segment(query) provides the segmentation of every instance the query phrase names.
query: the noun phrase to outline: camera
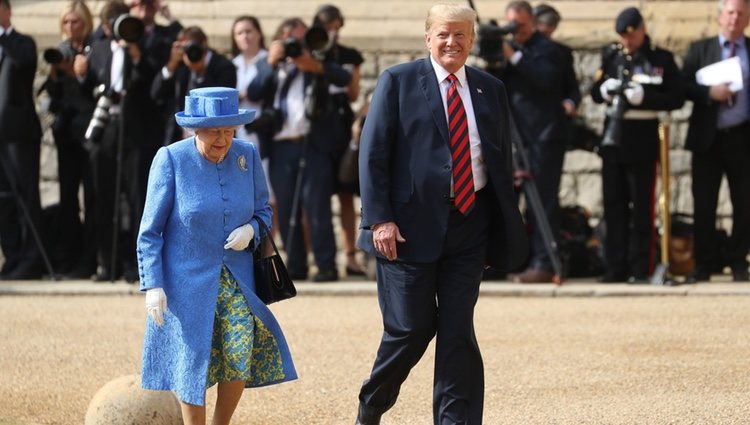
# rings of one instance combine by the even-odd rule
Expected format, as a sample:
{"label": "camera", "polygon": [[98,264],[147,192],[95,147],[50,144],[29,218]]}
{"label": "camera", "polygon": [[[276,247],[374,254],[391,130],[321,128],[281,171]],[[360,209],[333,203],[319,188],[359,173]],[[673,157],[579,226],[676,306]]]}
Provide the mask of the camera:
{"label": "camera", "polygon": [[145,30],[145,24],[139,19],[127,14],[122,14],[110,21],[110,28],[115,39],[116,40],[124,40],[129,43],[136,43],[144,36]]}
{"label": "camera", "polygon": [[201,44],[196,42],[190,41],[183,46],[183,50],[188,59],[192,63],[196,63],[200,62],[207,49]]}
{"label": "camera", "polygon": [[476,41],[474,49],[474,54],[485,60],[490,64],[496,64],[504,61],[504,57],[502,51],[502,45],[505,41],[505,37],[509,34],[513,34],[518,30],[518,26],[516,22],[512,21],[503,26],[499,26],[496,21],[492,20],[487,24],[478,24]]}
{"label": "camera", "polygon": [[323,56],[328,48],[329,46],[329,39],[327,31],[321,27],[313,26],[306,31],[304,38],[304,42],[301,42],[295,38],[290,37],[283,41],[285,57],[296,58],[300,56],[304,48],[309,49],[315,56]]}
{"label": "camera", "polygon": [[88,143],[98,144],[101,140],[106,126],[109,122],[110,116],[109,110],[113,103],[114,103],[111,94],[105,92],[105,86],[102,84],[95,88],[94,93],[94,97],[98,97],[97,103],[91,119],[85,133],[85,138]]}
{"label": "camera", "polygon": [[70,45],[66,43],[62,45],[58,48],[48,48],[43,51],[43,57],[46,62],[51,65],[55,65],[60,63],[64,61],[67,61],[75,57],[76,53]]}

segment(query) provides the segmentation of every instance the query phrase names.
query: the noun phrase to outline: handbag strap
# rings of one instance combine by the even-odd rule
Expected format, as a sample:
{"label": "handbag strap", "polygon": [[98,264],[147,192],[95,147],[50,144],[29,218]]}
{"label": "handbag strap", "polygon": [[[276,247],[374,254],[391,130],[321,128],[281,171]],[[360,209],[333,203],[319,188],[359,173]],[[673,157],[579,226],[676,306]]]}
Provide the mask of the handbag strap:
{"label": "handbag strap", "polygon": [[276,255],[280,255],[274,240],[267,226],[263,220],[259,218],[256,218],[257,222],[258,221],[261,232],[261,241],[263,237],[267,237],[270,241]]}

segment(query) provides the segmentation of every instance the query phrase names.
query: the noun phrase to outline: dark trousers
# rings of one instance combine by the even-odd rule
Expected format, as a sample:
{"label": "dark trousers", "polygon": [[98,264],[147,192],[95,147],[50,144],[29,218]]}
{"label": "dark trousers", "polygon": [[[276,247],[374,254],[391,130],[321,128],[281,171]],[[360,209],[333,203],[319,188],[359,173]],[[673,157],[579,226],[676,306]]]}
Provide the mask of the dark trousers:
{"label": "dark trousers", "polygon": [[[39,166],[40,146],[39,142],[29,142],[7,143],[0,144],[0,154],[3,158],[0,162],[0,229],[0,245],[5,259],[0,276],[11,279],[18,278],[41,277],[41,253],[31,231],[29,219],[40,234],[41,212],[39,189]],[[20,206],[21,201],[26,207],[30,217],[25,216]]]}
{"label": "dark trousers", "polygon": [[[59,239],[54,256],[59,262],[60,271],[68,271],[74,268],[80,271],[89,273],[93,272],[96,265],[96,243],[94,221],[94,190],[88,151],[84,149],[82,141],[68,138],[62,135],[55,135],[57,151],[60,199],[59,204],[60,220]],[[83,185],[84,205],[84,219],[81,223],[79,200],[78,194],[81,184]]]}
{"label": "dark trousers", "polygon": [[[531,144],[526,147],[529,161],[529,168],[543,204],[544,215],[547,219],[554,237],[559,239],[560,223],[559,189],[565,152],[565,141],[547,141]],[[526,213],[527,222],[531,224],[530,245],[530,267],[542,269],[548,271],[553,271],[552,262],[547,248],[532,211],[528,209]]]}
{"label": "dark trousers", "polygon": [[482,423],[484,388],[483,362],[474,331],[473,319],[485,258],[490,217],[486,197],[491,195],[485,190],[478,193],[476,206],[467,217],[456,211],[451,212],[443,251],[439,259],[432,263],[415,263],[378,259],[377,268],[378,297],[383,318],[384,331],[371,374],[361,388],[359,399],[365,408],[375,413],[383,413],[395,404],[400,388],[414,365],[419,361],[433,337],[437,335],[434,374],[433,401],[434,423],[442,425],[465,424],[474,425]]}
{"label": "dark trousers", "polygon": [[[129,140],[123,140],[122,155],[119,161],[117,157],[118,131],[121,124],[120,115],[112,117],[102,137],[102,141],[91,149],[90,156],[95,197],[95,219],[97,254],[97,264],[107,272],[111,272],[112,262],[115,201],[119,202],[119,215],[123,216],[124,211],[128,213],[126,222],[119,221],[118,236],[117,258],[114,265],[117,277],[122,267],[135,267],[135,240],[145,200],[145,188],[141,149]],[[118,161],[121,173],[121,186],[119,195],[115,191],[118,166]]]}
{"label": "dark trousers", "polygon": [[728,262],[734,271],[747,270],[748,264],[746,257],[750,248],[750,122],[729,130],[719,131],[709,151],[692,154],[692,191],[694,199],[694,243],[696,266],[701,272],[710,272],[717,259],[716,233],[716,213],[722,176],[726,175],[732,204],[733,214],[732,230],[727,249]]}
{"label": "dark trousers", "polygon": [[275,141],[271,147],[269,173],[276,200],[280,231],[285,245],[289,239],[289,223],[299,167],[299,162],[302,155],[306,155],[306,166],[302,180],[296,228],[294,232],[291,252],[287,251],[287,267],[292,274],[307,274],[307,258],[301,219],[303,210],[309,225],[312,249],[318,269],[325,271],[336,269],[335,259],[336,249],[333,229],[331,205],[334,184],[333,167],[333,158],[330,153],[322,152],[310,147],[305,148],[303,142]]}
{"label": "dark trousers", "polygon": [[645,279],[651,274],[655,256],[654,241],[655,236],[654,221],[655,208],[654,201],[656,162],[632,163],[623,163],[604,157],[602,171],[604,218],[606,227],[605,254],[607,272],[618,275],[627,275]]}

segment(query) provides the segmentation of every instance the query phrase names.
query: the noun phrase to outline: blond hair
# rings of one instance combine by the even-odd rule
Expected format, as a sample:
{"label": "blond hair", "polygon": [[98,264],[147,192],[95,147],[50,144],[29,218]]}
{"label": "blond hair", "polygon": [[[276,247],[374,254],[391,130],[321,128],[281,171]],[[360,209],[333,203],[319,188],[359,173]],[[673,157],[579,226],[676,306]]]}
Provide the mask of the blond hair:
{"label": "blond hair", "polygon": [[425,23],[425,32],[430,32],[430,28],[438,22],[467,22],[471,24],[471,33],[474,34],[474,23],[477,16],[475,11],[468,6],[460,4],[446,3],[441,3],[433,6],[429,9]]}
{"label": "blond hair", "polygon": [[93,19],[90,10],[83,0],[74,0],[63,9],[60,14],[60,29],[63,39],[67,39],[64,32],[64,21],[66,16],[70,13],[74,13],[80,17],[84,23],[84,41],[90,36],[93,30]]}

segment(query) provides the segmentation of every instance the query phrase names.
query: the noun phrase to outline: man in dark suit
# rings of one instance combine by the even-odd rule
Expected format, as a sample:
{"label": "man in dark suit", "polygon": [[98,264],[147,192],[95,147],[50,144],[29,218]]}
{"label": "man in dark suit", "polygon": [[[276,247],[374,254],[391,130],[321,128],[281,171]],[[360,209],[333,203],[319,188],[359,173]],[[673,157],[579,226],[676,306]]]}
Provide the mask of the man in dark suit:
{"label": "man in dark suit", "polygon": [[545,3],[541,3],[533,8],[533,14],[535,19],[537,31],[551,40],[554,45],[559,49],[561,63],[560,68],[564,73],[562,80],[564,86],[562,91],[564,98],[562,104],[563,110],[567,116],[572,117],[577,114],[577,108],[581,100],[581,95],[579,86],[574,67],[574,58],[570,47],[553,39],[552,36],[557,29],[562,18],[559,12],[553,7]]}
{"label": "man in dark suit", "polygon": [[[625,111],[621,118],[621,131],[617,134],[619,143],[607,145],[608,139],[604,137],[599,150],[602,160],[602,178],[605,227],[606,231],[605,246],[606,271],[601,278],[601,282],[615,282],[646,283],[653,271],[655,254],[654,229],[656,167],[659,155],[658,112],[680,108],[684,102],[684,89],[672,53],[651,43],[643,18],[637,8],[630,7],[620,12],[615,21],[615,30],[619,35],[619,41],[603,47],[601,65],[591,89],[592,100],[597,103],[625,102]],[[604,129],[611,130],[609,126],[616,117],[610,107]]]}
{"label": "man in dark suit", "polygon": [[[560,222],[559,200],[558,195],[565,150],[565,112],[562,105],[565,98],[563,79],[565,74],[559,50],[549,39],[537,31],[531,5],[526,1],[512,1],[506,8],[506,19],[518,25],[511,42],[503,42],[502,51],[506,61],[498,76],[506,85],[510,102],[513,106],[512,112],[528,157],[527,171],[531,173],[543,204],[544,212],[554,236],[558,237]],[[526,213],[531,226],[530,244],[531,252],[527,269],[519,274],[513,275],[513,280],[524,283],[553,282],[554,274],[549,250],[530,210]]]}
{"label": "man in dark suit", "polygon": [[[280,230],[288,256],[287,266],[293,279],[306,279],[308,275],[307,254],[301,224],[291,231],[290,220],[295,196],[299,196],[299,204],[304,211],[310,232],[310,243],[319,272],[311,278],[316,282],[338,281],[338,274],[335,261],[336,247],[333,230],[331,203],[334,187],[334,153],[339,147],[337,141],[341,139],[333,132],[344,130],[337,110],[333,107],[328,90],[329,84],[345,88],[351,80],[351,73],[332,60],[315,55],[307,48],[299,48],[307,33],[307,26],[298,18],[288,18],[281,23],[268,50],[267,66],[258,66],[258,75],[247,89],[247,97],[252,101],[262,101],[267,107],[259,122],[265,122],[272,128],[273,140],[271,144],[269,172],[276,199]],[[301,157],[305,159],[306,166],[300,179],[301,187],[298,194],[296,190]],[[301,211],[297,209],[296,223],[301,223]],[[288,44],[289,39],[295,39],[296,43]]]}
{"label": "man in dark suit", "polygon": [[[730,191],[733,213],[733,222],[726,260],[731,268],[734,281],[748,281],[747,253],[750,248],[750,154],[750,81],[749,77],[750,39],[742,35],[749,22],[748,0],[725,0],[720,3],[718,35],[691,43],[685,59],[682,72],[687,85],[687,97],[694,102],[685,147],[692,152],[692,191],[694,199],[694,244],[696,265],[693,273],[687,277],[689,282],[708,281],[717,261],[716,230],[715,226],[718,195],[722,177],[726,175]],[[695,74],[700,68],[735,56],[740,60],[744,84],[742,91],[734,92],[725,84],[706,86],[697,84]]]}
{"label": "man in dark suit", "polygon": [[431,8],[427,18],[425,38],[430,57],[387,69],[378,81],[361,138],[360,165],[362,212],[360,248],[377,258],[378,297],[383,317],[384,331],[372,372],[360,390],[357,424],[379,424],[381,415],[395,404],[400,388],[412,367],[418,362],[433,337],[437,335],[433,397],[434,424],[480,424],[482,420],[484,387],[483,364],[473,326],[473,314],[483,270],[487,264],[506,271],[518,266],[526,259],[527,243],[513,189],[509,126],[510,112],[504,85],[490,74],[464,65],[474,41],[474,10],[462,5],[438,5]]}
{"label": "man in dark suit", "polygon": [[[112,264],[113,232],[117,172],[120,165],[121,190],[125,193],[130,213],[129,229],[138,229],[145,197],[147,177],[151,161],[157,149],[163,145],[164,131],[163,109],[150,98],[152,80],[167,60],[170,44],[166,39],[156,38],[149,42],[144,36],[137,42],[127,42],[115,37],[112,25],[118,17],[128,13],[128,7],[120,1],[110,1],[103,6],[101,16],[107,38],[93,42],[89,57],[77,55],[74,69],[85,90],[91,90],[100,85],[104,85],[104,92],[114,103],[109,109],[111,117],[104,127],[100,140],[89,140],[96,206],[95,215],[99,272],[93,278],[98,281],[110,280],[110,276],[118,277],[122,274],[129,281],[138,279],[135,267],[135,233],[127,234],[118,240],[116,264]],[[117,158],[120,135],[122,136],[121,158]]]}
{"label": "man in dark suit", "polygon": [[192,26],[182,30],[178,36],[176,41],[172,43],[170,58],[154,79],[151,89],[152,100],[161,104],[166,98],[172,101],[167,103],[176,105],[174,111],[168,114],[167,133],[166,145],[184,138],[183,129],[175,123],[174,113],[185,110],[185,97],[193,88],[210,87],[226,87],[235,88],[237,79],[236,68],[230,60],[209,47],[207,36],[200,27]]}
{"label": "man in dark suit", "polygon": [[0,0],[0,156],[0,194],[8,199],[0,200],[0,244],[5,260],[0,273],[1,279],[37,279],[41,277],[40,251],[30,231],[30,225],[22,210],[21,201],[28,209],[29,217],[36,228],[40,222],[41,210],[39,196],[39,164],[41,129],[35,110],[33,95],[33,82],[37,64],[37,49],[33,39],[16,31],[11,24],[11,5],[9,0]]}

